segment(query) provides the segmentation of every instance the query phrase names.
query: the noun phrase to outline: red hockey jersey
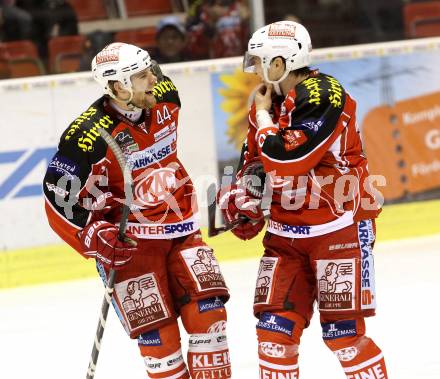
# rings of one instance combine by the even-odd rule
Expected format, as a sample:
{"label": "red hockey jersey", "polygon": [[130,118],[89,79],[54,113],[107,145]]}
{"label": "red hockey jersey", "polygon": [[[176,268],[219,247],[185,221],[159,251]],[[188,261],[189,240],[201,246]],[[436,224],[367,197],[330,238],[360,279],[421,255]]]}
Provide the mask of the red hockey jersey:
{"label": "red hockey jersey", "polygon": [[260,157],[263,163],[265,172],[269,175],[273,193],[271,201],[271,218],[269,222],[268,230],[280,235],[297,238],[323,234],[349,225],[358,220],[376,218],[380,210],[375,191],[368,173],[367,160],[363,152],[361,140],[355,114],[356,110],[356,103],[333,76],[320,73],[316,73],[299,84],[284,97],[279,96],[273,99],[272,109],[269,111],[273,124],[258,128],[254,103],[249,113],[249,127],[242,157],[243,164],[255,157]]}
{"label": "red hockey jersey", "polygon": [[114,210],[106,215],[107,222],[117,223],[120,217],[121,203],[125,198],[123,177],[121,170],[112,152],[98,132],[98,126],[105,128],[113,137],[122,149],[132,173],[134,183],[133,190],[134,200],[127,230],[141,238],[167,239],[183,236],[194,232],[199,229],[194,213],[196,209],[196,201],[193,185],[185,169],[177,157],[177,133],[180,102],[177,90],[169,78],[157,84],[154,91],[158,103],[148,111],[144,111],[140,120],[135,124],[114,110],[105,96],[99,99],[69,125],[61,137],[58,149],[48,167],[43,183],[47,215],[50,225],[58,235],[79,252],[83,252],[77,235],[90,221],[94,213],[91,209],[108,197],[119,199]]}

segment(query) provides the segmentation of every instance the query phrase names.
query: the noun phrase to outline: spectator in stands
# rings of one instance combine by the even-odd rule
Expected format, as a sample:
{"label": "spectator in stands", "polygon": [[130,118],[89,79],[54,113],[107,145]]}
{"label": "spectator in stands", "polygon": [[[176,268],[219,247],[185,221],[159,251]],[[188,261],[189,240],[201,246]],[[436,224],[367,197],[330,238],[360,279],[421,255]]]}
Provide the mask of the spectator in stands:
{"label": "spectator in stands", "polygon": [[84,53],[81,59],[79,71],[89,71],[91,68],[90,63],[93,59],[104,47],[113,42],[113,37],[112,33],[99,30],[87,34],[86,39],[84,45]]}
{"label": "spectator in stands", "polygon": [[76,13],[70,4],[64,0],[17,0],[17,5],[31,14],[33,21],[33,40],[37,45],[41,59],[46,59],[48,54],[48,41],[50,37],[57,36],[74,35],[78,34],[78,23]]}
{"label": "spectator in stands", "polygon": [[370,29],[369,41],[365,42],[377,42],[391,40],[395,40],[404,38],[403,25],[403,19],[402,12],[403,4],[402,0],[389,0],[385,1],[379,0],[371,0],[367,1],[359,0],[355,0],[354,4],[357,11],[357,19],[360,24]]}
{"label": "spectator in stands", "polygon": [[1,40],[7,41],[24,40],[31,38],[32,28],[32,15],[16,6],[16,0],[0,0],[0,25],[2,33]]}
{"label": "spectator in stands", "polygon": [[200,2],[195,2],[190,10],[188,22],[188,47],[191,54],[194,59],[218,58],[242,55],[247,44],[249,29],[248,23],[249,17],[249,12],[247,7],[240,1],[225,0],[204,0]]}
{"label": "spectator in stands", "polygon": [[153,55],[154,59],[159,63],[168,63],[186,61],[190,59],[186,49],[187,43],[186,31],[182,22],[175,16],[169,16],[160,20],[156,32],[156,39],[157,51]]}

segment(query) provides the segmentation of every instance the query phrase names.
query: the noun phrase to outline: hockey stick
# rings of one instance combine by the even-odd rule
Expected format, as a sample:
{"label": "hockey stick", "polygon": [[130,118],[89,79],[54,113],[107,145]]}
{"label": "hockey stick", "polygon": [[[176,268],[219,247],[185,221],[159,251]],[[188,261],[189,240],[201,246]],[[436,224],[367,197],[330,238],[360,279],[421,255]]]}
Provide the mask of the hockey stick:
{"label": "hockey stick", "polygon": [[[115,156],[122,171],[124,181],[125,201],[123,205],[121,218],[119,226],[118,239],[124,242],[130,208],[133,200],[133,190],[132,192],[133,182],[131,172],[127,164],[123,153],[119,146],[106,130],[99,128],[98,131],[103,139],[104,139]],[[112,300],[116,275],[116,271],[111,268],[109,275],[105,291],[99,320],[95,336],[94,343],[90,359],[86,379],[93,379],[95,374],[96,367],[107,317],[110,304]]]}
{"label": "hockey stick", "polygon": [[[217,208],[216,197],[217,191],[215,182],[208,186],[207,192],[208,210],[208,237],[214,237],[220,234],[235,228],[238,225],[246,222],[247,218],[244,217],[237,220],[232,223],[228,223],[224,225],[217,227],[216,224],[216,216]],[[265,220],[270,214],[270,210],[264,210],[263,213]]]}

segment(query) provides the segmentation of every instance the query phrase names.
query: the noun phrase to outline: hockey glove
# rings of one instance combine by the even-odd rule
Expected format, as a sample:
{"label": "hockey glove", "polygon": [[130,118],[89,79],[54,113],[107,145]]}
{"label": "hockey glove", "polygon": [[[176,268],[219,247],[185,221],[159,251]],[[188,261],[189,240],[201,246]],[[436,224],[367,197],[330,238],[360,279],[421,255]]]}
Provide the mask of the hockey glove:
{"label": "hockey glove", "polygon": [[105,220],[111,222],[115,222],[119,220],[121,213],[121,208],[122,200],[115,198],[111,192],[105,192],[95,199],[95,200],[92,204],[91,209],[92,215],[90,223],[96,221],[100,221]]}
{"label": "hockey glove", "polygon": [[217,195],[217,202],[220,209],[225,220],[228,224],[234,224],[238,225],[231,230],[234,235],[243,240],[247,240],[256,236],[263,228],[265,223],[263,214],[260,207],[260,199],[257,199],[251,196],[247,190],[241,186],[233,185],[231,187],[221,189]]}
{"label": "hockey glove", "polygon": [[125,241],[120,241],[118,237],[118,228],[114,225],[105,221],[95,221],[85,227],[82,231],[80,237],[81,242],[84,249],[84,256],[93,257],[100,261],[107,269],[118,269],[130,261],[133,255],[138,251],[137,244],[138,241],[136,237],[130,233],[126,233]]}

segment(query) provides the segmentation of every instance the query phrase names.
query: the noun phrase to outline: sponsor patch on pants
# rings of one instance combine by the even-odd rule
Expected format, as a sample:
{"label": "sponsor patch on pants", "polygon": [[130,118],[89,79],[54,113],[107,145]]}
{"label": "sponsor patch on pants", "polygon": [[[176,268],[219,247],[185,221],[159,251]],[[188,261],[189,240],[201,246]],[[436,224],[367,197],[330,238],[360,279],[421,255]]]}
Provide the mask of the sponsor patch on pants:
{"label": "sponsor patch on pants", "polygon": [[326,340],[336,339],[338,338],[350,336],[356,336],[356,320],[346,320],[344,321],[340,321],[332,323],[322,323],[322,331],[323,339]]}
{"label": "sponsor patch on pants", "polygon": [[358,235],[361,252],[361,309],[376,309],[375,283],[375,278],[374,261],[372,247],[375,238],[372,221],[370,220],[366,220],[358,223]]}
{"label": "sponsor patch on pants", "polygon": [[266,304],[270,303],[271,294],[272,290],[272,284],[274,276],[278,261],[278,258],[274,257],[263,257],[260,261],[260,263],[254,298],[254,304]]}
{"label": "sponsor patch on pants", "polygon": [[262,329],[267,330],[272,332],[283,333],[292,336],[293,330],[295,324],[292,320],[267,312],[263,312],[260,317],[260,319],[257,325],[257,329]]}
{"label": "sponsor patch on pants", "polygon": [[169,312],[160,293],[154,273],[150,273],[115,284],[115,289],[120,302],[122,306],[122,310],[128,325],[129,331],[131,332],[152,323],[165,319],[169,317]]}
{"label": "sponsor patch on pants", "polygon": [[162,343],[158,329],[142,334],[138,337],[138,345],[147,346],[160,346],[163,344]]}
{"label": "sponsor patch on pants", "polygon": [[200,246],[181,251],[181,254],[200,292],[215,289],[225,289],[226,285],[220,269],[220,267],[213,253],[213,250],[205,246]]}
{"label": "sponsor patch on pants", "polygon": [[325,311],[343,311],[355,309],[355,298],[356,288],[355,274],[356,270],[355,259],[335,259],[333,260],[318,260],[317,265],[318,295],[319,309]]}
{"label": "sponsor patch on pants", "polygon": [[222,308],[224,308],[224,305],[222,301],[219,297],[213,297],[215,298],[210,298],[202,300],[200,300],[196,303],[198,303],[199,312],[201,313],[205,312]]}

